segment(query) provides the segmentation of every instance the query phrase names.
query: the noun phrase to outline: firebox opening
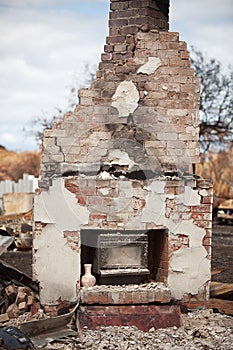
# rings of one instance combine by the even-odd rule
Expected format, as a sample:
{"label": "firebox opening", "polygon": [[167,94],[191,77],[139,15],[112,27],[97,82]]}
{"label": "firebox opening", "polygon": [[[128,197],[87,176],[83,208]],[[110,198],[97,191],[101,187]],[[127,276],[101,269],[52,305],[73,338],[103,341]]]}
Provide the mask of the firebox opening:
{"label": "firebox opening", "polygon": [[168,275],[168,229],[158,229],[156,230],[151,230],[147,232],[148,236],[148,267],[150,271],[150,275],[148,276],[151,281],[162,282],[166,283]]}
{"label": "firebox opening", "polygon": [[154,229],[146,232],[142,230],[96,230],[92,229],[88,230],[81,230],[81,257],[82,275],[84,272],[84,264],[89,263],[93,268],[92,273],[94,274],[99,285],[106,284],[118,285],[127,284],[136,284],[145,283],[149,281],[166,282],[168,274],[168,233],[166,229]]}

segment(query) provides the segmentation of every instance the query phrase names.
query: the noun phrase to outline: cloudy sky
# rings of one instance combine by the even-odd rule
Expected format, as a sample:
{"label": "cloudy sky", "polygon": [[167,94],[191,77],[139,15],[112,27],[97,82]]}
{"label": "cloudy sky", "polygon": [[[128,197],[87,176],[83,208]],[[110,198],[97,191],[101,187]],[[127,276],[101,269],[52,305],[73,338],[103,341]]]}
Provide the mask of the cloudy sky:
{"label": "cloudy sky", "polygon": [[[108,30],[107,25],[110,0],[0,0],[0,144],[11,150],[19,151],[37,149],[34,137],[23,133],[23,128],[29,129],[33,120],[40,116],[50,116],[54,114],[56,107],[66,110],[68,103],[70,88],[74,86],[78,88],[84,84],[84,67],[87,62],[92,67],[98,64]],[[224,65],[233,64],[233,48],[232,44],[233,32],[233,0],[171,0],[170,19],[170,31],[179,31],[181,40],[185,40],[189,46],[193,45],[211,57],[218,58]]]}

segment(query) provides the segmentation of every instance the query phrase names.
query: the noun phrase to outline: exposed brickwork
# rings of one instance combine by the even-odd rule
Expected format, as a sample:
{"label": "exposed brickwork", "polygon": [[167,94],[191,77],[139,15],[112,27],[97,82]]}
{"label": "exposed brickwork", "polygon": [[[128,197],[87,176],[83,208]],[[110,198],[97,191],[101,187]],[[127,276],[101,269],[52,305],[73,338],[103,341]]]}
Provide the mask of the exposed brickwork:
{"label": "exposed brickwork", "polygon": [[[210,276],[212,191],[212,186],[209,181],[195,178],[192,174],[192,165],[199,162],[199,106],[200,84],[191,67],[186,43],[179,40],[179,33],[168,31],[169,0],[111,0],[111,8],[109,21],[109,32],[96,76],[89,89],[80,89],[78,93],[79,103],[73,112],[66,114],[62,120],[44,133],[39,197],[48,192],[57,178],[61,180],[61,194],[66,199],[72,197],[73,201],[71,206],[77,217],[77,227],[70,229],[62,229],[62,238],[73,252],[79,254],[82,267],[85,262],[93,263],[93,249],[82,244],[80,253],[80,237],[85,229],[130,230],[144,230],[148,237],[148,266],[150,273],[145,280],[169,283],[173,294],[178,300],[185,298],[207,299]],[[156,301],[150,292],[119,293],[117,299],[119,304],[144,303]],[[114,302],[112,293],[89,292],[84,298],[87,303],[96,303],[109,304]],[[35,236],[38,237],[44,232],[43,221],[46,216],[42,210],[42,218],[35,223]],[[124,309],[111,309],[121,313]],[[54,223],[49,215],[48,223]],[[194,285],[197,278],[198,288]],[[50,227],[46,227],[47,235]],[[117,322],[122,322],[116,317]]]}
{"label": "exposed brickwork", "polygon": [[143,331],[147,331],[154,326],[155,329],[175,326],[179,327],[181,326],[180,307],[177,305],[133,305],[129,306],[82,306],[78,312],[80,324],[80,328],[87,327],[94,330],[100,326],[136,326]]}
{"label": "exposed brickwork", "polygon": [[[140,142],[148,158],[149,165],[166,170],[187,167],[188,164],[197,163],[199,159],[198,131],[199,117],[199,93],[200,89],[198,80],[190,66],[189,55],[185,42],[179,41],[179,34],[165,31],[158,31],[149,26],[147,31],[143,31],[140,25],[129,25],[128,10],[135,14],[135,19],[139,18],[144,24],[152,18],[156,21],[155,10],[163,17],[165,9],[158,11],[163,6],[168,9],[168,1],[149,1],[113,1],[111,5],[112,9],[110,16],[118,19],[110,19],[110,35],[107,40],[97,76],[90,89],[79,89],[79,104],[74,113],[70,113],[65,116],[63,122],[46,131],[43,143],[44,149],[41,172],[45,177],[50,177],[54,174],[63,175],[62,164],[74,164],[104,162],[108,157],[106,150],[110,142],[126,136],[126,131],[121,125],[126,122],[127,118],[119,119],[117,110],[111,106],[112,98],[120,82],[130,79],[136,87],[140,96],[139,105],[133,115],[134,128],[136,128],[136,133],[130,138],[135,142]],[[137,74],[138,69],[148,61],[149,57],[157,57],[162,63],[153,74]],[[120,21],[120,27],[115,27],[111,21]],[[119,125],[114,129],[111,125]],[[145,19],[141,14],[145,12]],[[111,34],[114,28],[115,33]],[[128,19],[123,19],[125,15]],[[166,26],[162,29],[167,30]]]}
{"label": "exposed brickwork", "polygon": [[121,38],[115,41],[120,43],[122,39],[125,35],[132,34],[136,33],[140,29],[147,31],[151,29],[164,30],[168,30],[168,24],[169,0],[152,0],[142,1],[134,0],[130,1],[122,0],[120,1],[111,1],[110,10],[111,8],[109,23],[110,30],[110,34],[112,38],[116,37]]}
{"label": "exposed brickwork", "polygon": [[83,304],[94,304],[109,305],[114,304],[118,305],[125,304],[136,304],[159,303],[169,303],[171,300],[171,294],[169,288],[165,285],[161,283],[154,283],[156,282],[143,285],[130,285],[126,288],[121,286],[107,286],[105,285],[88,288],[81,288],[80,295],[82,305]]}

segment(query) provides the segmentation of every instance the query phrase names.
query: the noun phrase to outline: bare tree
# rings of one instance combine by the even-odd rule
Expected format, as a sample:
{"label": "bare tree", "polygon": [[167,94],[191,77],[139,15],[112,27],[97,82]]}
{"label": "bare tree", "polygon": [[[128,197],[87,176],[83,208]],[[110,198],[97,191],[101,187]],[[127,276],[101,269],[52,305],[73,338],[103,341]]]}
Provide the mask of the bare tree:
{"label": "bare tree", "polygon": [[200,125],[200,143],[202,152],[212,149],[225,149],[226,145],[233,145],[233,118],[232,114],[233,104],[233,72],[230,66],[224,70],[222,64],[215,59],[204,57],[203,53],[192,47],[191,58],[191,63],[197,76],[199,77],[201,86],[200,107],[200,114],[201,118]]}

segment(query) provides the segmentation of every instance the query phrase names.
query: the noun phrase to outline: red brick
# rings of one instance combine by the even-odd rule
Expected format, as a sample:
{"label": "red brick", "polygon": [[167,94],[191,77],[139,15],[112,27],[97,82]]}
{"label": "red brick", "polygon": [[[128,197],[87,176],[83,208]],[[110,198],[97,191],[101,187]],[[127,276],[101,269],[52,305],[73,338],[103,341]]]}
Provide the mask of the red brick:
{"label": "red brick", "polygon": [[78,193],[79,191],[79,186],[73,183],[71,183],[65,182],[65,186],[67,190],[68,190],[72,193]]}
{"label": "red brick", "polygon": [[19,315],[19,311],[17,306],[14,302],[14,304],[12,304],[7,308],[6,313],[7,313],[9,318],[17,318]]}
{"label": "red brick", "polygon": [[[126,19],[110,19],[109,22],[109,26],[112,27],[120,27],[127,26],[128,24],[128,20]],[[111,41],[110,42],[111,44]]]}
{"label": "red brick", "polygon": [[212,221],[208,220],[210,221],[204,220],[196,220],[195,222],[195,226],[196,224],[199,228],[200,227],[208,229],[211,229],[212,225]]}
{"label": "red brick", "polygon": [[107,39],[107,43],[112,44],[122,44],[124,43],[126,38],[124,36],[120,35],[118,36],[112,37],[108,37]]}
{"label": "red brick", "polygon": [[118,306],[118,313],[122,315],[126,315],[135,314],[135,306],[129,305],[127,306]]}
{"label": "red brick", "polygon": [[[134,25],[129,25],[127,26],[122,28],[121,31],[122,34],[125,35],[131,34],[132,35],[137,33],[138,31],[138,27]],[[129,42],[129,39],[127,38],[126,37],[126,42]],[[130,41],[131,42],[132,42],[132,38]]]}
{"label": "red brick", "polygon": [[118,10],[116,11],[124,10],[128,9],[129,3],[128,5],[128,1],[120,1],[122,2],[117,1],[115,2],[111,2],[110,7],[111,11],[115,11]]}
{"label": "red brick", "polygon": [[160,268],[157,270],[157,274],[156,278],[158,281],[166,283],[168,275],[168,270],[166,270],[168,269],[164,270]]}
{"label": "red brick", "polygon": [[183,59],[188,60],[189,58],[189,52],[187,51],[181,51],[180,55],[181,59]]}
{"label": "red brick", "polygon": [[205,237],[209,237],[208,238],[212,237],[212,230],[207,229],[206,232],[206,233]]}
{"label": "red brick", "polygon": [[[104,308],[96,306],[89,306],[81,307],[78,312],[78,316],[80,321],[80,325],[81,329],[85,326],[92,330],[96,329],[100,326],[136,326],[143,331],[147,331],[153,327],[156,329],[176,326],[177,327],[181,327],[181,316],[180,307],[177,305],[149,305],[142,305],[138,306],[132,305],[130,306],[109,306]],[[104,313],[100,316],[100,309]]]}
{"label": "red brick", "polygon": [[112,45],[108,45],[108,44],[104,46],[104,50],[106,53],[110,53],[113,52],[114,46]]}
{"label": "red brick", "polygon": [[132,304],[134,302],[133,297],[133,295],[131,291],[129,291],[125,293],[124,302],[126,304]]}
{"label": "red brick", "polygon": [[179,33],[175,32],[161,32],[159,33],[160,35],[160,41],[170,42],[179,41]]}
{"label": "red brick", "polygon": [[197,187],[200,188],[205,189],[203,188],[208,189],[213,187],[213,186],[212,182],[210,180],[204,179],[198,179],[197,182]]}
{"label": "red brick", "polygon": [[18,309],[20,313],[24,313],[24,312],[28,311],[28,306],[26,302],[25,301],[20,303],[19,302]]}
{"label": "red brick", "polygon": [[203,204],[199,206],[191,206],[191,210],[192,212],[203,213],[209,213],[207,212],[211,213],[212,209],[212,206],[207,204]]}
{"label": "red brick", "polygon": [[110,304],[112,302],[111,293],[107,292],[99,292],[99,300],[98,302],[102,304]]}
{"label": "red brick", "polygon": [[79,204],[83,206],[87,205],[86,204],[86,201],[84,197],[82,196],[78,196],[77,199]]}
{"label": "red brick", "polygon": [[20,305],[19,304],[26,301],[27,299],[27,294],[25,292],[21,291],[19,291],[16,298],[16,304]]}
{"label": "red brick", "polygon": [[79,231],[64,231],[64,235],[65,239],[67,237],[79,238],[80,236],[80,235]]}
{"label": "red brick", "polygon": [[159,267],[163,269],[164,271],[168,269],[168,261],[160,261]]}
{"label": "red brick", "polygon": [[32,304],[30,307],[30,311],[32,315],[34,315],[39,311],[40,307],[40,303],[39,302]]}
{"label": "red brick", "polygon": [[110,53],[105,53],[101,54],[101,57],[102,61],[110,61],[112,58],[112,54]]}
{"label": "red brick", "polygon": [[[119,310],[120,306],[106,306],[104,310],[104,314],[117,315],[119,314]],[[92,309],[92,313],[94,311],[95,314],[95,307],[93,307]],[[101,308],[103,308],[102,306]]]}
{"label": "red brick", "polygon": [[57,306],[44,306],[44,311],[48,316],[52,317],[57,316]]}
{"label": "red brick", "polygon": [[201,203],[206,204],[212,204],[213,202],[213,197],[209,196],[207,197],[202,197],[201,202]]}
{"label": "red brick", "polygon": [[211,238],[209,237],[204,237],[202,241],[202,244],[205,246],[211,246]]}
{"label": "red brick", "polygon": [[105,220],[107,219],[107,215],[105,214],[92,213],[91,215],[90,213],[90,220],[93,221]]}
{"label": "red brick", "polygon": [[1,314],[0,317],[0,323],[3,323],[9,321],[9,317],[7,313],[3,313],[5,314]]}
{"label": "red brick", "polygon": [[211,259],[211,245],[206,246],[206,244],[204,247],[206,250],[208,254],[208,258]]}
{"label": "red brick", "polygon": [[95,195],[96,193],[96,187],[84,187],[86,188],[81,188],[80,190],[80,194],[82,194],[84,196],[88,196]]}
{"label": "red brick", "polygon": [[11,302],[12,303],[14,302],[16,297],[17,291],[16,287],[13,285],[11,284],[5,288],[5,291],[7,295]]}
{"label": "red brick", "polygon": [[29,306],[33,305],[36,301],[36,298],[34,296],[30,295],[29,297],[28,295],[27,302],[28,307]]}
{"label": "red brick", "polygon": [[192,213],[191,216],[191,218],[195,220],[195,221],[197,220],[201,221],[199,220],[207,220],[211,218],[210,214],[208,213]]}

